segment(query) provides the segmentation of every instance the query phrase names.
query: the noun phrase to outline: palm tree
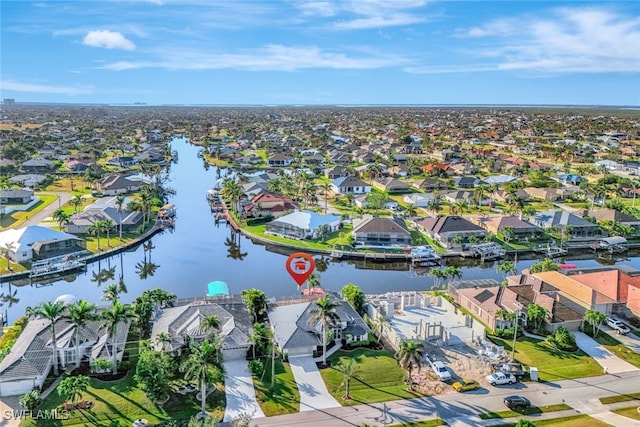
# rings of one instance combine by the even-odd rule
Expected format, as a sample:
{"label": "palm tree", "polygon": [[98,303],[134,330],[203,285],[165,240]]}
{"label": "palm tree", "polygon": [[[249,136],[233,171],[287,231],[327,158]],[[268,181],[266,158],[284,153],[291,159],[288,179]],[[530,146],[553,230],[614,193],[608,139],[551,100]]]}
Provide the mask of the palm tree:
{"label": "palm tree", "polygon": [[600,327],[607,317],[605,313],[600,312],[596,310],[589,309],[585,312],[584,319],[588,321],[592,326],[593,337],[597,337],[598,332],[600,331]]}
{"label": "palm tree", "polygon": [[207,393],[207,385],[213,383],[218,383],[222,381],[223,377],[223,373],[214,363],[216,356],[216,351],[214,346],[208,341],[203,341],[200,346],[191,346],[191,353],[179,369],[185,374],[185,379],[190,380],[195,380],[200,383],[201,405],[201,416],[209,416],[205,408]]}
{"label": "palm tree", "polygon": [[496,268],[496,271],[503,274],[505,281],[507,276],[507,275],[516,273],[516,268],[514,262],[506,260],[499,263]]}
{"label": "palm tree", "polygon": [[14,242],[8,242],[6,243],[0,247],[0,250],[2,254],[2,256],[6,258],[7,262],[7,270],[10,270],[10,255],[13,250]]}
{"label": "palm tree", "polygon": [[370,321],[372,329],[377,338],[377,342],[380,343],[383,335],[386,330],[389,326],[389,319],[383,315],[379,315]]}
{"label": "palm tree", "polygon": [[548,310],[541,306],[535,303],[527,305],[527,319],[533,323],[533,328],[535,332],[539,332],[545,319],[549,316]]}
{"label": "palm tree", "polygon": [[76,212],[77,214],[78,209],[83,203],[83,199],[81,195],[77,195],[71,199],[71,203],[74,207],[74,212]]}
{"label": "palm tree", "polygon": [[341,304],[339,302],[330,300],[329,296],[324,296],[315,301],[316,307],[310,311],[311,316],[308,321],[310,325],[316,325],[320,322],[322,335],[323,351],[323,356],[322,360],[324,365],[326,365],[326,353],[328,328],[341,320],[336,312],[336,308]]}
{"label": "palm tree", "polygon": [[252,353],[254,360],[256,357],[256,349],[258,349],[258,355],[262,355],[266,350],[269,343],[270,336],[271,332],[269,328],[265,324],[261,323],[254,323],[250,340],[252,343]]}
{"label": "palm tree", "polygon": [[131,307],[123,304],[116,300],[110,308],[111,309],[106,310],[101,313],[101,317],[103,321],[103,327],[108,331],[111,344],[112,361],[114,372],[117,371],[117,355],[118,351],[117,334],[117,330],[120,323],[126,322],[132,318],[133,318],[133,313]]}
{"label": "palm tree", "polygon": [[96,312],[97,306],[84,300],[80,300],[70,304],[67,308],[67,312],[63,317],[76,326],[75,335],[75,345],[77,349],[76,364],[79,367],[82,356],[80,352],[79,337],[80,333],[80,329],[86,325],[90,321],[96,320],[98,316]]}
{"label": "palm tree", "polygon": [[331,183],[325,181],[319,186],[322,190],[324,194],[325,208],[325,215],[328,211],[328,204],[329,192],[331,189]]}
{"label": "palm tree", "polygon": [[117,196],[115,203],[117,207],[117,212],[119,216],[119,238],[121,242],[122,240],[122,215],[123,205],[125,200],[125,196],[119,195],[121,196]]}
{"label": "palm tree", "polygon": [[119,296],[119,290],[118,285],[114,284],[109,284],[103,291],[103,296],[100,298],[104,301],[107,301],[113,303],[118,300]]}
{"label": "palm tree", "polygon": [[159,332],[161,333],[158,333],[155,339],[156,343],[160,345],[161,345],[162,351],[164,351],[166,347],[166,345],[171,343],[172,339],[171,335],[169,333],[163,332]]}
{"label": "palm tree", "polygon": [[346,400],[351,400],[350,391],[350,382],[353,377],[360,372],[358,367],[354,358],[350,358],[334,367],[335,369],[343,375],[343,380],[341,386],[345,386],[345,394],[342,398]]}
{"label": "palm tree", "polygon": [[98,226],[100,229],[101,234],[106,234],[107,238],[107,244],[110,248],[110,233],[114,226],[114,222],[110,219],[106,219],[104,220],[98,221]]}
{"label": "palm tree", "polygon": [[58,367],[58,357],[57,338],[55,326],[56,322],[62,317],[65,312],[66,308],[65,304],[60,301],[53,302],[43,302],[32,308],[28,307],[26,311],[29,318],[44,318],[50,322],[49,327],[52,336],[51,338],[51,342],[53,354],[53,363],[54,375],[57,376],[59,372]]}
{"label": "palm tree", "polygon": [[322,288],[321,280],[320,279],[320,275],[316,273],[312,273],[307,280],[308,292],[309,290],[309,295],[311,295],[311,289],[316,288]]}
{"label": "palm tree", "polygon": [[99,252],[101,250],[100,241],[100,235],[102,232],[102,228],[100,224],[101,221],[98,221],[89,226],[86,231],[88,235],[95,235],[97,238],[97,248]]}
{"label": "palm tree", "polygon": [[200,326],[203,332],[207,333],[207,340],[215,335],[215,331],[219,329],[221,325],[218,316],[214,315],[210,315],[210,316],[203,318],[201,322]]}
{"label": "palm tree", "polygon": [[68,376],[61,381],[57,388],[58,394],[64,397],[66,401],[69,401],[74,404],[76,400],[82,397],[82,394],[87,391],[90,383],[88,377],[84,375],[78,375],[76,376]]}
{"label": "palm tree", "polygon": [[396,355],[396,357],[401,367],[407,371],[410,388],[413,389],[413,381],[411,376],[414,366],[420,369],[424,346],[421,342],[410,340],[408,341],[402,341]]}
{"label": "palm tree", "polygon": [[64,231],[64,225],[68,223],[70,219],[70,215],[63,210],[62,208],[59,208],[54,211],[53,216],[52,214],[53,219],[57,221],[60,229]]}

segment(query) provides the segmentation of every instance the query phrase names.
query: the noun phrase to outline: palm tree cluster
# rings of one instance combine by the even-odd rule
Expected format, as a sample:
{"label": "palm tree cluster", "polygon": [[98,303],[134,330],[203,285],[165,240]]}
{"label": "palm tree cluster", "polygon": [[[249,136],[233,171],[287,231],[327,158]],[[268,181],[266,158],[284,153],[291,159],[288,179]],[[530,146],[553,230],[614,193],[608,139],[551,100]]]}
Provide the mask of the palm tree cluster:
{"label": "palm tree cluster", "polygon": [[433,288],[438,289],[443,281],[453,278],[462,278],[462,271],[460,267],[450,265],[445,267],[433,268],[429,270],[428,275],[434,278]]}

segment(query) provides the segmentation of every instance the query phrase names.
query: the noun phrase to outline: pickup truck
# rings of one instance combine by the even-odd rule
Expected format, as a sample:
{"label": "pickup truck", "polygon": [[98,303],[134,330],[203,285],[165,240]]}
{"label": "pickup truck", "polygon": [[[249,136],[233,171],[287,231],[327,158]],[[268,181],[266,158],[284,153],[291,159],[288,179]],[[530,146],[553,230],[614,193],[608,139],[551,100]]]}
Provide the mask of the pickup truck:
{"label": "pickup truck", "polygon": [[494,386],[499,385],[510,384],[514,384],[518,381],[514,375],[501,372],[496,372],[486,377],[486,381],[490,384]]}
{"label": "pickup truck", "polygon": [[625,334],[629,332],[630,332],[630,330],[624,323],[617,319],[610,317],[609,316],[606,320],[607,325],[613,329],[619,334]]}
{"label": "pickup truck", "polygon": [[518,378],[524,377],[527,373],[527,372],[521,363],[502,363],[500,364],[493,365],[494,372],[502,372],[507,374],[511,374]]}

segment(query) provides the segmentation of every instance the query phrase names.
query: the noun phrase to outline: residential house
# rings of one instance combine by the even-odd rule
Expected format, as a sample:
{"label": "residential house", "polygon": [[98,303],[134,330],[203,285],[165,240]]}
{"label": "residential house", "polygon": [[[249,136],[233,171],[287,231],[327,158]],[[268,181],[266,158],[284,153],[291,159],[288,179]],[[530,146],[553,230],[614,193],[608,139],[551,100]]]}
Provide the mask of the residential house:
{"label": "residential house", "polygon": [[564,210],[550,210],[537,213],[531,217],[531,222],[545,230],[552,228],[560,232],[568,226],[569,234],[573,239],[585,239],[602,237],[605,233],[597,224],[594,224],[576,215]]}
{"label": "residential house", "polygon": [[476,204],[475,197],[475,193],[470,191],[449,191],[451,192],[444,193],[443,196],[446,201],[452,204],[454,204],[458,202],[462,202],[467,205]]}
{"label": "residential house", "polygon": [[347,176],[334,179],[331,183],[331,188],[333,192],[339,195],[350,194],[363,194],[371,192],[371,186],[365,182],[358,178],[354,176]]}
{"label": "residential house", "polygon": [[291,157],[281,154],[277,154],[268,158],[267,162],[270,167],[287,167],[291,165],[295,159]]}
{"label": "residential house", "polygon": [[424,173],[429,176],[447,176],[449,177],[455,175],[455,170],[451,168],[448,164],[440,163],[431,163],[424,165],[421,167]]}
{"label": "residential house", "polygon": [[295,211],[285,215],[266,224],[266,233],[273,234],[295,239],[311,239],[316,238],[323,233],[328,233],[336,231],[340,228],[341,218],[339,215],[332,215],[330,214],[324,215],[311,211]]}
{"label": "residential house", "polygon": [[0,191],[0,204],[27,204],[33,200],[34,200],[34,191],[27,189],[4,189]]}
{"label": "residential house", "polygon": [[478,225],[479,225],[494,235],[505,234],[505,229],[511,229],[511,240],[523,240],[536,239],[540,238],[544,235],[543,230],[539,227],[526,221],[521,219],[517,216],[495,216],[497,217],[480,216],[477,220]]}
{"label": "residential house", "polygon": [[399,193],[408,192],[412,189],[407,183],[394,178],[389,177],[387,178],[379,178],[373,181],[372,185],[376,188],[391,193]]}
{"label": "residential house", "polygon": [[413,184],[414,188],[424,191],[431,191],[436,190],[440,191],[450,189],[450,186],[447,180],[439,178],[432,177],[420,180],[416,180]]}
{"label": "residential house", "polygon": [[554,202],[565,198],[573,192],[560,188],[547,188],[527,187],[523,189],[527,194],[528,198]]}
{"label": "residential house", "polygon": [[134,180],[124,175],[118,174],[108,175],[98,182],[98,188],[104,195],[111,196],[129,193],[137,191],[146,183],[139,180]]}
{"label": "residential house", "polygon": [[[184,347],[191,343],[197,344],[201,342],[212,333],[218,335],[220,340],[222,357],[224,361],[245,360],[251,347],[252,319],[247,310],[245,304],[239,301],[224,301],[194,300],[181,305],[161,308],[157,314],[153,324],[150,341],[154,343],[157,351],[166,351],[176,355],[180,353]],[[204,326],[204,320],[211,316],[216,316],[220,326],[216,331],[209,331]],[[161,334],[166,334],[169,338],[168,342],[156,339]]]}
{"label": "residential house", "polygon": [[343,177],[349,176],[350,174],[348,170],[345,166],[338,166],[340,165],[325,169],[323,172],[325,177],[326,177],[330,180],[332,180]]}
{"label": "residential house", "polygon": [[409,174],[409,166],[406,164],[397,164],[399,165],[395,165],[391,166],[387,169],[389,174],[394,177],[407,177]]}
{"label": "residential house", "polygon": [[[35,388],[42,389],[45,381],[53,366],[53,356],[52,337],[49,320],[38,318],[29,321],[13,346],[10,351],[0,363],[0,396],[22,395],[29,392]],[[66,369],[74,367],[78,360],[88,360],[90,364],[99,359],[112,360],[114,350],[116,353],[116,360],[121,362],[124,351],[131,322],[119,322],[113,336],[103,327],[101,320],[89,321],[76,332],[78,327],[65,319],[58,319],[55,326],[56,332],[56,349],[59,365]]]}
{"label": "residential house", "polygon": [[559,295],[574,309],[583,313],[589,309],[599,311],[608,314],[616,314],[622,317],[633,315],[640,316],[640,271],[632,267],[623,265],[610,266],[584,267],[565,271],[552,271],[532,274],[533,277],[558,289]]}
{"label": "residential house", "polygon": [[492,175],[494,176],[489,176],[485,178],[484,177],[484,182],[489,185],[494,185],[498,186],[517,181],[519,179],[518,178],[508,175]]}
{"label": "residential house", "polygon": [[633,231],[632,235],[640,233],[640,219],[620,211],[614,209],[604,208],[599,208],[601,209],[584,210],[582,216],[586,219],[591,218],[595,219],[599,223],[602,221],[608,221],[623,224],[621,225],[629,226]]}
{"label": "residential house", "polygon": [[[274,334],[274,339],[281,352],[289,357],[315,356],[323,351],[322,326],[321,321],[310,323],[317,305],[313,301],[295,304],[289,304],[273,307],[268,312],[269,322]],[[370,329],[362,318],[349,303],[336,298],[332,298],[338,305],[335,310],[340,321],[329,325],[328,344],[336,343],[339,347],[343,342],[348,343],[367,340]]]}
{"label": "residential house", "polygon": [[247,205],[243,206],[243,215],[246,217],[257,218],[267,218],[271,217],[276,218],[280,217],[294,210],[298,209],[298,205],[296,204],[289,198],[273,192],[261,192],[253,197]]}
{"label": "residential house", "polygon": [[139,163],[137,158],[130,156],[126,156],[116,156],[111,158],[106,161],[106,164],[111,166],[128,167],[133,166]]}
{"label": "residential house", "polygon": [[112,222],[114,228],[110,233],[115,233],[120,230],[122,224],[122,232],[129,232],[140,226],[144,216],[142,212],[136,211],[129,211],[127,207],[131,200],[126,197],[119,212],[117,202],[117,196],[100,198],[87,207],[81,212],[76,213],[71,216],[66,227],[68,232],[74,234],[86,234],[91,226],[97,222],[107,220]]}
{"label": "residential house", "polygon": [[411,194],[407,194],[403,196],[403,201],[409,205],[412,205],[416,207],[425,208],[429,205],[434,198],[432,193],[412,193]]}
{"label": "residential house", "polygon": [[11,177],[10,180],[12,182],[27,188],[34,188],[40,184],[46,179],[45,175],[39,174],[20,174]]}
{"label": "residential house", "polygon": [[479,240],[483,240],[487,235],[487,231],[481,227],[460,216],[443,216],[441,217],[417,219],[415,223],[417,227],[427,233],[431,238],[436,240],[444,246],[448,248],[453,246],[453,241],[456,237],[460,237],[463,243],[468,242],[470,237],[473,236]]}
{"label": "residential house", "polygon": [[356,245],[371,246],[407,246],[411,244],[411,234],[402,219],[396,217],[392,218],[366,216],[359,220],[354,220],[352,235],[355,239]]}
{"label": "residential house", "polygon": [[49,172],[53,170],[53,161],[43,158],[39,156],[28,160],[22,163],[22,168],[25,172],[32,173],[44,173]]}
{"label": "residential house", "polygon": [[6,230],[0,233],[0,248],[10,247],[12,249],[8,253],[9,258],[15,262],[20,262],[50,258],[56,256],[68,254],[85,250],[85,242],[74,235],[54,230],[47,227],[37,226],[29,226],[23,228]]}

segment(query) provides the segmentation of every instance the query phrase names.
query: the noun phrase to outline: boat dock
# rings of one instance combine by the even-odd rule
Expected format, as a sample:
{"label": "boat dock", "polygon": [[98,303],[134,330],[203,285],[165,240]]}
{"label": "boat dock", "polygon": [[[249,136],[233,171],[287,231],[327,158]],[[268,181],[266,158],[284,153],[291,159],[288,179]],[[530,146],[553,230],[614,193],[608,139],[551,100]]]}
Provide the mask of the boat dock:
{"label": "boat dock", "polygon": [[479,258],[483,261],[495,260],[496,259],[504,258],[507,252],[498,244],[494,242],[487,242],[474,245],[470,247],[468,252],[462,252],[462,256],[465,257],[467,254],[475,258]]}
{"label": "boat dock", "polygon": [[590,247],[596,252],[600,250],[606,251],[611,254],[622,253],[628,250],[627,240],[623,237],[619,236],[613,236],[611,237],[603,238],[598,241],[591,244]]}
{"label": "boat dock", "polygon": [[86,270],[86,262],[85,253],[82,252],[40,260],[33,263],[28,277],[31,279],[60,274],[76,270]]}

